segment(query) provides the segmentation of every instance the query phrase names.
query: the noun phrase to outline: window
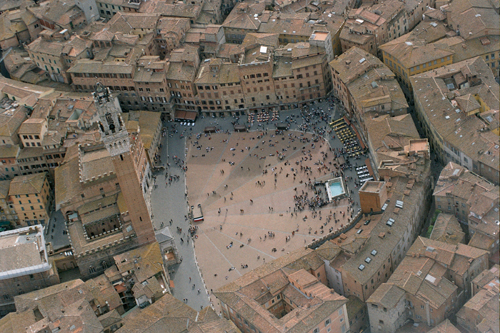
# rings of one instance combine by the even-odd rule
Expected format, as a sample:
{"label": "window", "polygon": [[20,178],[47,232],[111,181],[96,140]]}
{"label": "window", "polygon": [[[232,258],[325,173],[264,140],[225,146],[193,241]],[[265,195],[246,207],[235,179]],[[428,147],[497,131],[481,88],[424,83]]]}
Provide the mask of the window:
{"label": "window", "polygon": [[326,326],[330,325],[331,321],[332,320],[328,319],[325,321],[325,326]]}
{"label": "window", "polygon": [[313,333],[319,333],[319,328],[315,328],[313,331]]}

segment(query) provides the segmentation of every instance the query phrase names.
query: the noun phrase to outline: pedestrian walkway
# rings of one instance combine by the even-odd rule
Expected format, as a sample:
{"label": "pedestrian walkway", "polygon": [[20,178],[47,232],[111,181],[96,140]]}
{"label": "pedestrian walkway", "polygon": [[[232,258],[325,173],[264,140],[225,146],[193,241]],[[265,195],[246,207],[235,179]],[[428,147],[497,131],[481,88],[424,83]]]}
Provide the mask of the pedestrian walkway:
{"label": "pedestrian walkway", "polygon": [[[183,126],[178,123],[167,122],[168,134],[164,139],[160,162],[167,167],[168,176],[164,172],[156,175],[156,185],[151,198],[155,227],[159,229],[162,222],[173,220],[171,229],[183,260],[172,275],[175,285],[174,296],[196,309],[208,305],[210,292],[268,261],[308,244],[347,223],[355,211],[352,205],[359,202],[357,191],[354,181],[356,160],[346,157],[351,164],[342,171],[334,167],[334,153],[340,154],[343,144],[328,127],[332,112],[337,118],[342,117],[342,108],[326,102],[309,109],[281,112],[279,121],[272,122],[268,121],[252,126],[244,119],[232,118],[199,118],[194,126]],[[308,205],[317,203],[314,184],[342,174],[346,179],[347,190],[351,198],[311,210]],[[198,230],[192,240],[186,233],[191,223],[186,218],[189,206],[199,205],[203,209],[204,222],[196,223]],[[234,123],[250,126],[250,132],[232,133]],[[275,124],[286,124],[288,128],[301,130],[275,133]],[[216,127],[217,134],[204,134],[203,129],[208,126]],[[217,300],[212,296],[213,305],[218,309]]]}

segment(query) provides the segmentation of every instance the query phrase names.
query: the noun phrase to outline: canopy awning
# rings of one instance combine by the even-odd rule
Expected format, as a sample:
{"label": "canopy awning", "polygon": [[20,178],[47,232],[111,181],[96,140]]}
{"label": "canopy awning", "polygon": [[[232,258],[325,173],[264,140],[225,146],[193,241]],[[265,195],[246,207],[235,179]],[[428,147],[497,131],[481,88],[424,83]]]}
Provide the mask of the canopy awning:
{"label": "canopy awning", "polygon": [[175,111],[175,119],[179,119],[184,120],[186,115],[186,111]]}

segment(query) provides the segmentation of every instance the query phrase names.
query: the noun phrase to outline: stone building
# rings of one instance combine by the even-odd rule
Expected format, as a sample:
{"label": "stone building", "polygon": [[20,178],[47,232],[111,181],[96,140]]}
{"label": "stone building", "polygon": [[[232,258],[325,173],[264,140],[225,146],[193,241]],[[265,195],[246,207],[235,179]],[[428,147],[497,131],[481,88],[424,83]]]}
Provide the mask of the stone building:
{"label": "stone building", "polygon": [[410,76],[418,74],[444,66],[453,63],[455,52],[447,45],[440,41],[446,36],[448,30],[443,22],[435,22],[423,21],[410,32],[380,46],[381,54],[384,62],[396,75],[398,79],[407,89],[411,91]]}
{"label": "stone building", "polygon": [[1,102],[0,115],[0,144],[2,148],[7,148],[10,146],[19,144],[20,142],[18,134],[19,129],[23,122],[27,119],[28,113],[28,109],[23,106],[18,105],[15,101],[8,98],[3,98]]}
{"label": "stone building", "polygon": [[200,65],[199,46],[193,46],[186,44],[172,52],[169,61],[168,69],[166,73],[167,85],[170,92],[170,101],[175,107],[176,113],[171,115],[178,119],[194,120],[202,107],[196,105],[195,77]]}
{"label": "stone building", "polygon": [[497,125],[499,97],[500,88],[494,78],[490,69],[481,58],[474,58],[410,77],[414,95],[415,107],[417,118],[422,125],[423,131],[428,138],[432,149],[440,161],[447,163],[451,161],[465,167],[475,173],[497,184],[499,180],[499,157]]}
{"label": "stone building", "polygon": [[238,44],[242,43],[247,33],[258,32],[261,22],[268,19],[271,13],[265,10],[265,2],[240,2],[235,5],[231,12],[224,21],[222,25],[224,29],[227,43],[234,43]]}
{"label": "stone building", "polygon": [[82,1],[88,6],[90,5],[86,3],[91,1],[75,0],[56,0],[52,1],[42,2],[36,5],[27,7],[28,11],[39,20],[39,23],[44,30],[63,30],[67,29],[67,31],[71,32],[88,24],[91,20],[87,20],[86,14],[90,14],[87,8],[83,9],[80,7]]}
{"label": "stone building", "polygon": [[137,307],[124,316],[120,328],[116,333],[153,333],[167,329],[172,333],[194,332],[215,333],[225,332],[230,333],[241,333],[234,323],[229,320],[218,316],[210,306],[205,307],[199,311],[192,308],[180,300],[178,300],[170,294],[165,294],[162,298],[146,308]]}
{"label": "stone building", "polygon": [[[413,241],[418,235],[426,213],[427,197],[427,192],[430,186],[430,180],[425,178],[416,181],[402,177],[385,177],[385,181],[390,182],[387,196],[390,200],[382,203],[382,207],[374,211],[382,211],[382,215],[374,221],[375,225],[369,234],[363,239],[357,237],[357,242],[353,242],[350,257],[345,263],[341,262],[339,266],[334,266],[341,272],[344,296],[354,295],[364,302],[373,294],[378,287],[387,281],[396,268],[404,258]],[[334,242],[341,246],[345,246],[346,241],[341,238]]]}
{"label": "stone building", "polygon": [[469,245],[474,246],[489,251],[494,262],[498,262],[499,234],[499,214],[498,210],[499,200],[499,187],[493,184],[463,167],[450,161],[445,167],[441,173],[436,187],[433,194],[437,209],[445,213],[453,216],[459,221],[468,225],[468,231],[470,240]]}
{"label": "stone building", "polygon": [[219,58],[206,60],[201,64],[195,81],[197,109],[203,113],[219,116],[230,115],[267,113],[273,111],[282,110],[323,98],[331,89],[331,82],[327,62],[328,57],[323,46],[317,46],[303,42],[277,46],[277,34],[250,34],[245,39],[237,55],[238,59],[237,63],[225,61]]}
{"label": "stone building", "polygon": [[[427,139],[421,139],[416,127],[410,114],[406,114],[395,116],[384,114],[385,115],[371,117],[371,115],[367,115],[363,118],[366,131],[367,144],[372,153],[374,165],[378,168],[382,162],[403,163],[407,160],[410,150],[415,150],[415,153],[420,154],[430,155]],[[418,147],[420,142],[422,147]],[[419,148],[414,149],[414,145]]]}
{"label": "stone building", "polygon": [[191,25],[189,19],[185,18],[181,18],[161,17],[158,21],[156,28],[155,42],[156,42],[160,57],[163,59],[173,50],[181,45],[185,40],[186,33],[190,30]]}
{"label": "stone building", "polygon": [[82,276],[87,277],[94,276],[113,264],[113,256],[135,247],[155,241],[150,215],[145,200],[143,184],[148,183],[149,167],[143,145],[137,132],[127,132],[116,97],[112,96],[107,88],[101,87],[94,95],[99,121],[99,129],[102,142],[69,147],[64,163],[56,169],[55,175],[56,193],[56,207],[62,211],[65,217],[73,251]]}
{"label": "stone building", "polygon": [[49,222],[50,214],[53,209],[53,196],[47,173],[36,173],[34,174],[14,177],[10,183],[9,192],[10,200],[18,216],[17,225],[28,226],[38,224],[44,225]]}
{"label": "stone building", "polygon": [[435,240],[455,245],[459,243],[465,244],[465,234],[462,229],[459,222],[455,216],[450,214],[443,213],[439,213],[435,221],[431,234],[429,238]]}
{"label": "stone building", "polygon": [[408,32],[409,26],[408,14],[405,8],[404,3],[396,0],[390,0],[377,3],[367,6],[363,6],[357,9],[350,9],[345,25],[340,34],[340,39],[343,53],[353,47],[359,48],[373,55],[377,56],[379,52],[379,46]]}
{"label": "stone building", "polygon": [[408,104],[393,72],[377,58],[371,54],[357,47],[353,47],[331,62],[330,63],[334,96],[338,98],[344,106],[351,117],[354,117],[362,127],[365,133],[367,130],[364,119],[370,116],[383,115],[397,116],[407,113]]}
{"label": "stone building", "polygon": [[115,14],[120,13],[138,13],[145,4],[145,1],[139,0],[134,0],[130,1],[124,0],[96,0],[95,2],[99,11],[100,16],[106,19],[111,19]]}
{"label": "stone building", "polygon": [[439,324],[459,309],[471,295],[471,280],[483,271],[488,265],[488,252],[462,244],[453,245],[437,241],[419,237],[411,247],[403,260],[386,283],[382,284],[367,300],[368,311],[370,320],[370,328],[372,332],[394,332],[399,328],[410,318],[415,322],[422,322],[431,327]]}
{"label": "stone building", "polygon": [[136,122],[140,129],[139,134],[148,158],[149,164],[153,167],[157,164],[159,153],[163,125],[161,119],[161,114],[157,112],[145,111],[130,111],[129,113],[123,114],[123,118],[126,123],[130,121]]}
{"label": "stone building", "polygon": [[0,300],[0,313],[4,315],[9,312],[15,311],[14,302],[14,298],[18,295],[20,295],[51,286],[59,283],[59,277],[55,265],[49,260],[44,236],[43,227],[39,225],[21,228],[0,233],[1,255],[2,261],[0,269],[0,292],[2,296]]}
{"label": "stone building", "polygon": [[116,331],[121,325],[121,319],[119,311],[114,306],[119,300],[112,296],[114,291],[113,287],[98,285],[94,281],[85,283],[79,279],[48,287],[15,297],[15,311],[0,319],[0,328],[1,332],[23,333],[27,331],[39,332],[74,331],[100,333],[110,333]]}
{"label": "stone building", "polygon": [[28,43],[32,40],[36,39],[41,29],[37,19],[29,12],[25,9],[19,9],[15,10],[11,10],[4,12],[0,15],[0,23],[1,27],[0,38],[0,49],[5,50],[9,49],[11,47],[15,47],[24,43]]}
{"label": "stone building", "polygon": [[28,119],[23,122],[19,129],[18,134],[23,147],[42,147],[42,142],[47,131],[48,125],[46,120],[42,118],[35,118],[33,117]]}
{"label": "stone building", "polygon": [[[303,264],[307,264],[309,255],[315,255],[310,251],[299,250],[265,264],[214,292],[215,296],[220,300],[224,317],[233,321],[240,330],[244,332],[329,332],[348,332],[350,328],[346,305],[348,299],[339,295],[320,281],[326,276],[304,268]],[[324,262],[319,260],[320,266],[324,266]]]}
{"label": "stone building", "polygon": [[491,290],[481,290],[464,305],[457,314],[457,320],[458,326],[463,328],[469,332],[479,333],[486,332],[493,332],[498,329],[499,324],[498,315],[499,308],[498,305],[498,281],[495,289]]}
{"label": "stone building", "polygon": [[8,194],[10,185],[10,180],[0,180],[0,226],[4,228],[8,225],[14,226],[19,223],[19,218],[14,208],[13,202]]}
{"label": "stone building", "polygon": [[92,43],[88,40],[86,40],[77,35],[70,35],[68,31],[56,31],[44,30],[36,40],[26,46],[26,48],[31,59],[39,68],[46,71],[49,75],[51,80],[68,84],[71,83],[70,75],[66,72],[77,60],[82,59],[90,58],[92,54],[91,47]]}

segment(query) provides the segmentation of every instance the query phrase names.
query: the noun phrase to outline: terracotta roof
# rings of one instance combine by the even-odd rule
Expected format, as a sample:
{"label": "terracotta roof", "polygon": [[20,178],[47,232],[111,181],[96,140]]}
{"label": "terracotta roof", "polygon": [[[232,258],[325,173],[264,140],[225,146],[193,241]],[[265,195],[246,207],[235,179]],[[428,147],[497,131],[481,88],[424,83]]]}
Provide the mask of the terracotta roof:
{"label": "terracotta roof", "polygon": [[[441,58],[445,58],[454,54],[454,51],[445,44],[441,43],[441,40],[435,41],[445,36],[444,32],[444,27],[440,30],[428,24],[430,23],[425,21],[418,26],[422,30],[426,29],[427,34],[425,35],[411,32],[380,46],[380,49],[394,57],[404,68],[410,68],[436,60],[440,61]],[[433,36],[429,32],[437,30]],[[442,28],[442,25],[437,26]]]}
{"label": "terracotta roof", "polygon": [[37,331],[44,326],[53,331],[70,331],[86,333],[98,333],[103,332],[103,327],[99,321],[89,303],[93,299],[84,283],[79,279],[68,282],[59,284],[23,295],[17,296],[14,299],[18,315],[27,312],[34,313],[34,318],[27,322],[23,322],[24,329],[15,332],[23,332],[27,330]]}
{"label": "terracotta roof", "polygon": [[498,13],[490,2],[482,0],[482,1],[460,0],[450,3],[447,9],[448,23],[454,28],[460,30],[460,33],[465,39],[474,38],[481,36],[488,35],[488,31],[499,31],[498,23],[500,18]]}
{"label": "terracotta roof", "polygon": [[77,6],[75,0],[56,0],[49,2],[43,2],[36,6],[30,6],[28,10],[32,12],[37,18],[51,21],[62,27],[69,26],[72,18],[78,15],[83,15],[83,11]]}
{"label": "terracotta roof", "polygon": [[122,274],[126,274],[127,271],[132,271],[135,276],[134,282],[139,283],[145,281],[163,271],[163,261],[159,245],[157,242],[140,247],[115,256],[113,257],[118,269]]}
{"label": "terracotta roof", "polygon": [[[214,59],[210,59],[210,61],[203,62],[200,66],[197,73],[195,83],[198,84],[220,84],[237,83],[239,84],[240,80],[238,68],[238,64],[234,63],[225,63],[220,60],[216,58]],[[211,70],[211,66],[217,66],[217,71],[215,72]]]}
{"label": "terracotta roof", "polygon": [[465,238],[465,234],[462,229],[456,217],[450,214],[440,213],[437,217],[431,234],[430,239],[436,240],[447,243],[452,244],[457,244],[463,242]]}
{"label": "terracotta roof", "polygon": [[124,317],[123,322],[123,326],[116,333],[155,333],[168,328],[169,333],[185,332],[186,328],[192,323],[196,322],[197,311],[196,311],[181,301],[166,293],[164,296],[151,305],[143,309],[137,307]]}
{"label": "terracotta roof", "polygon": [[[334,311],[348,302],[345,298],[335,293],[317,280],[317,278],[308,272],[317,269],[325,263],[314,251],[301,249],[263,265],[221,288],[214,293],[222,302],[239,314],[254,327],[263,332],[280,332],[284,330],[288,332],[304,332],[310,330]],[[292,300],[298,306],[292,310],[296,315],[285,316],[279,319],[274,316],[261,305],[273,298],[278,293],[283,293],[284,297]],[[328,251],[331,245],[321,249]]]}
{"label": "terracotta roof", "polygon": [[[497,171],[499,167],[498,136],[489,130],[484,132],[478,130],[487,126],[480,117],[473,115],[468,115],[463,111],[459,109],[455,97],[464,96],[468,94],[472,94],[480,98],[485,105],[491,105],[494,109],[499,103],[499,88],[492,75],[490,75],[491,71],[482,58],[474,58],[410,77],[415,99],[421,106],[421,111],[425,116],[432,131],[438,134],[443,141],[462,152],[476,163],[479,161]],[[465,77],[471,77],[475,74],[479,80],[473,84],[459,86],[465,82]]]}
{"label": "terracotta roof", "polygon": [[450,319],[445,319],[444,321],[437,325],[429,331],[427,332],[430,333],[461,333],[461,331],[456,328],[449,320]]}
{"label": "terracotta roof", "polygon": [[27,114],[27,108],[20,106],[16,108],[11,108],[10,110],[0,109],[0,136],[10,137],[17,134],[18,129],[26,118]]}
{"label": "terracotta roof", "polygon": [[[202,7],[198,5],[187,4],[180,2],[173,4],[167,3],[163,1],[151,1],[151,8],[147,8],[147,12],[151,13],[155,13],[165,17],[174,17],[189,18],[194,20],[198,18],[201,13]],[[143,9],[146,11],[146,8]]]}
{"label": "terracotta roof", "polygon": [[89,292],[92,296],[94,300],[94,304],[104,308],[107,304],[110,312],[123,305],[122,301],[118,293],[110,282],[105,275],[100,275],[94,279],[90,279],[85,282]]}
{"label": "terracotta roof", "polygon": [[[498,291],[494,292],[482,289],[468,301],[464,305],[457,314],[457,319],[475,326],[476,330],[480,332],[492,332],[499,333],[499,320],[498,311],[499,313]],[[472,318],[475,322],[470,322]]]}
{"label": "terracotta roof", "polygon": [[245,2],[241,2],[236,4],[230,13],[225,20],[222,25],[225,28],[240,29],[257,31],[260,27],[262,18],[258,16],[263,14],[265,10],[265,3],[263,2],[251,3]]}
{"label": "terracotta roof", "polygon": [[46,173],[37,173],[35,174],[19,176],[14,177],[11,182],[9,191],[9,195],[13,196],[13,195],[36,194],[40,194],[44,185],[47,176]]}
{"label": "terracotta roof", "polygon": [[25,134],[40,134],[44,125],[47,126],[47,124],[46,120],[38,118],[30,118],[26,120],[25,120],[21,126],[19,128],[18,132],[20,135]]}

